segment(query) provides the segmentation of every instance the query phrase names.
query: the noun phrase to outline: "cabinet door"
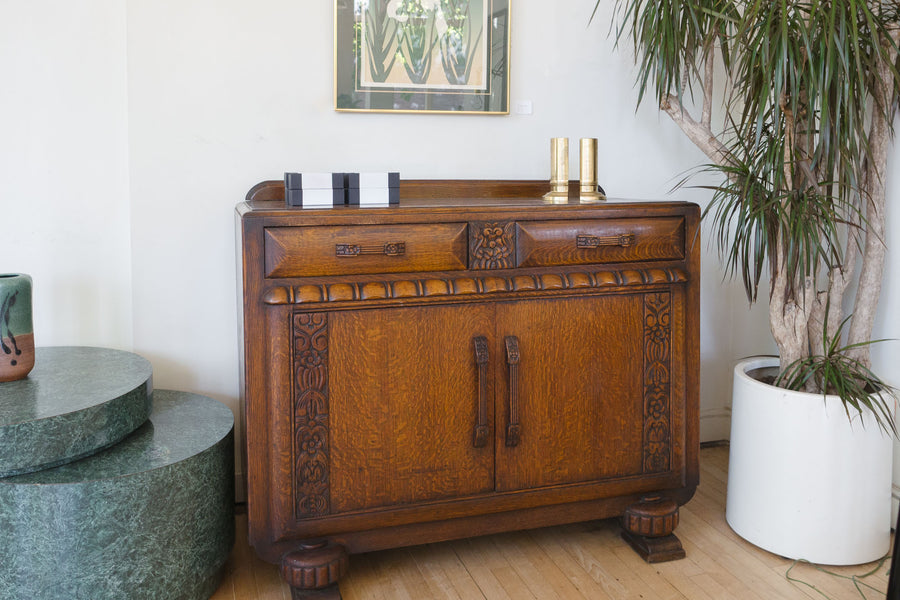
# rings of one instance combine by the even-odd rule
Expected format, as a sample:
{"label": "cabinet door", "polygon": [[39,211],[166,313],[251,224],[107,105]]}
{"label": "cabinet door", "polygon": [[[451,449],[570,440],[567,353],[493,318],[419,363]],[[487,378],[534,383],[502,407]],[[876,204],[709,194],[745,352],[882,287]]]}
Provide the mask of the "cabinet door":
{"label": "cabinet door", "polygon": [[[518,364],[502,364],[497,387],[497,490],[505,491],[598,480],[641,473],[643,452],[643,368],[644,308],[643,295],[631,294],[569,299],[523,301],[498,307],[498,345],[518,347]],[[518,412],[519,440],[510,440],[506,432],[511,412]],[[516,362],[504,356],[498,362]],[[510,403],[519,405],[511,411]]]}
{"label": "cabinet door", "polygon": [[491,436],[478,448],[472,434],[479,416],[479,401],[484,398],[488,431],[493,432],[491,401],[493,389],[487,366],[479,370],[473,339],[485,335],[485,348],[492,347],[493,308],[485,305],[419,307],[333,312],[329,319],[329,365],[331,453],[331,496],[334,513],[493,492],[494,449]]}

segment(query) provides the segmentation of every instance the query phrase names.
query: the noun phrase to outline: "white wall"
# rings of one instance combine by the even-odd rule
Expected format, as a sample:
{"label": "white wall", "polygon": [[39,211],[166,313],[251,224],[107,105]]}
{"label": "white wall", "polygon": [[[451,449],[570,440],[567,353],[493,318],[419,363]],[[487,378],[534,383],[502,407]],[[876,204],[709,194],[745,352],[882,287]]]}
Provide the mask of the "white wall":
{"label": "white wall", "polygon": [[[333,111],[332,2],[238,1],[129,1],[128,69],[135,332],[135,348],[156,364],[158,385],[200,391],[234,405],[237,387],[232,207],[251,186],[262,179],[280,178],[285,170],[399,170],[407,178],[548,178],[550,136],[600,137],[600,181],[611,195],[654,199],[664,196],[681,172],[704,159],[670,122],[648,104],[635,113],[630,60],[613,51],[607,32],[608,8],[602,9],[593,25],[587,26],[594,5],[590,0],[556,4],[551,12],[538,0],[514,2],[512,18],[511,101],[531,100],[533,115],[483,116],[348,114]],[[704,280],[704,440],[727,436],[731,359],[731,306],[715,299],[726,296],[715,261],[708,259]],[[705,201],[706,193],[683,189],[677,197]],[[572,172],[576,172],[577,153],[572,153]]]}
{"label": "white wall", "polygon": [[[900,390],[900,310],[900,231],[900,152],[896,141],[888,160],[888,190],[886,236],[889,249],[888,260],[885,268],[883,288],[873,337],[885,340],[872,346],[873,370],[889,384]],[[900,442],[895,441],[894,446],[893,481],[893,508],[895,517],[900,501]],[[900,117],[894,123],[895,131],[900,131]]]}
{"label": "white wall", "polygon": [[0,240],[0,272],[24,272],[33,275],[35,335],[37,345],[104,345],[128,350],[132,345],[131,271],[126,78],[126,26],[124,5],[117,0],[94,0],[78,2],[0,0]]}
{"label": "white wall", "polygon": [[[612,2],[603,2],[594,23],[587,25],[595,0],[548,3],[537,0],[512,0],[511,101],[532,100],[533,115],[485,116],[358,114],[336,113],[332,107],[332,0],[231,0],[83,0],[79,3],[0,0],[0,224],[13,241],[0,252],[0,271],[29,271],[35,278],[37,344],[99,344],[133,349],[153,361],[155,386],[206,393],[236,409],[238,398],[235,259],[233,207],[258,180],[279,179],[285,170],[399,170],[405,178],[548,178],[550,136],[600,137],[600,182],[612,196],[661,199],[686,170],[705,160],[672,123],[649,103],[634,111],[633,67],[626,51],[616,51],[607,35]],[[772,349],[764,308],[750,311],[738,285],[723,283],[719,263],[704,242],[701,333],[701,438],[723,439],[728,433],[731,368],[735,358]],[[897,306],[900,254],[895,253],[882,310],[882,328],[899,338],[900,317],[885,306]],[[707,203],[708,192],[683,188],[671,197]],[[900,239],[900,218],[892,219],[892,239]]]}

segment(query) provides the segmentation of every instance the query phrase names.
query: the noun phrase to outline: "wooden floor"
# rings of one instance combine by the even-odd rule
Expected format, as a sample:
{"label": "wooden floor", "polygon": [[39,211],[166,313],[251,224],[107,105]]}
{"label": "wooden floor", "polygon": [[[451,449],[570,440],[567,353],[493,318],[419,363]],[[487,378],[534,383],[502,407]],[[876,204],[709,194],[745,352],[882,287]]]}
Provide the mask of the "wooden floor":
{"label": "wooden floor", "polygon": [[[440,599],[517,600],[586,599],[709,600],[838,599],[883,598],[887,585],[889,563],[831,569],[832,575],[805,564],[795,565],[789,575],[805,583],[788,581],[786,574],[794,562],[755,548],[732,532],[724,520],[728,447],[719,446],[701,449],[701,483],[694,498],[682,508],[677,533],[686,550],[687,559],[655,565],[645,564],[619,536],[619,525],[613,520],[534,530],[351,556],[349,575],[340,582],[343,600],[425,600]],[[289,588],[281,582],[276,568],[259,560],[246,542],[246,516],[238,515],[238,541],[227,567],[227,575],[212,600],[291,600]],[[874,571],[860,582],[860,592],[850,577]]]}

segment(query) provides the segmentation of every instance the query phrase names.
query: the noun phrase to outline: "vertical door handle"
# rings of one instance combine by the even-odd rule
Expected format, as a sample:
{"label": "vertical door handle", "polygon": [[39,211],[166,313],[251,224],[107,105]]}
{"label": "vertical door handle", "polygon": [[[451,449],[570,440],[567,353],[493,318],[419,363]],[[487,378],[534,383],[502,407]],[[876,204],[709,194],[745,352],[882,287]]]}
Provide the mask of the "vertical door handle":
{"label": "vertical door handle", "polygon": [[507,336],[505,340],[506,354],[506,358],[509,371],[509,392],[508,421],[506,433],[506,446],[513,447],[518,445],[521,438],[518,409],[519,405],[518,394],[518,367],[520,356],[517,336]]}
{"label": "vertical door handle", "polygon": [[487,369],[489,358],[487,341],[484,336],[478,336],[473,339],[474,345],[476,363],[478,370],[478,391],[477,420],[474,428],[473,441],[473,446],[477,448],[486,446],[488,437],[487,410]]}

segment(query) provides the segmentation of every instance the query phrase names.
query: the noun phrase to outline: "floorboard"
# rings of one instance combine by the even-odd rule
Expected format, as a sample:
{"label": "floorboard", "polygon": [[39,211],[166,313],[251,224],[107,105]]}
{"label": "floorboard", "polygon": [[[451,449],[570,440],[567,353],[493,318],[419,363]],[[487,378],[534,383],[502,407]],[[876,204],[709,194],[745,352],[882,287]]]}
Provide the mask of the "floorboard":
{"label": "floorboard", "polygon": [[[725,522],[725,491],[727,480],[728,446],[720,445],[700,449],[701,483],[693,499],[681,509],[677,533],[688,555],[683,560],[651,565],[643,562],[619,536],[619,526],[615,520],[560,526],[351,556],[350,573],[340,584],[344,600],[820,600],[882,599],[887,588],[889,561],[851,567],[829,568],[829,574],[812,565],[791,561],[754,547],[735,534]],[[226,575],[212,600],[291,600],[290,589],[280,579],[277,567],[261,561],[247,544],[246,515],[237,514],[237,542],[226,567]],[[875,589],[862,587],[864,595],[858,591],[852,577],[876,571],[862,581]],[[788,570],[792,577],[804,583],[789,581]]]}

